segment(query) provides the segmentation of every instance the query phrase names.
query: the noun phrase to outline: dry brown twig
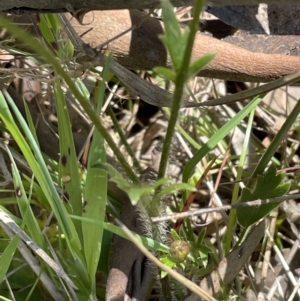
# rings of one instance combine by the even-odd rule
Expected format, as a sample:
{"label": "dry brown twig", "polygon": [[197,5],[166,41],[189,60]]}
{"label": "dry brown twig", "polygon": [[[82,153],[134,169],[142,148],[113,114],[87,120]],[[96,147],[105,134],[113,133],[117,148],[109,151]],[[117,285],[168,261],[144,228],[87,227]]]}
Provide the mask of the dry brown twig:
{"label": "dry brown twig", "polygon": [[288,195],[280,197],[278,197],[266,200],[258,200],[240,203],[238,203],[230,205],[226,205],[214,208],[205,208],[197,210],[189,211],[178,213],[169,214],[164,216],[156,217],[152,218],[152,222],[160,222],[170,220],[183,218],[201,215],[204,214],[216,212],[221,212],[234,209],[249,207],[258,207],[266,204],[275,203],[280,203],[287,200],[296,198],[300,198],[300,194],[295,194],[293,195]]}
{"label": "dry brown twig", "polygon": [[[281,269],[278,273],[279,275],[274,282],[268,293],[267,298],[268,300],[272,300],[274,294],[278,286],[281,282],[281,281],[284,277],[284,273],[282,273],[280,272],[284,269],[283,265]],[[287,259],[286,260],[286,265],[289,266],[292,260],[296,254],[300,244],[300,240],[299,239],[294,242],[292,242],[292,247]]]}
{"label": "dry brown twig", "polygon": [[[267,275],[268,268],[270,263],[271,253],[272,247],[274,242],[269,236],[264,254],[264,258],[262,268],[262,272],[259,289],[258,297],[257,301],[264,301],[265,299],[264,291],[265,287],[265,283]],[[271,236],[273,237],[275,233],[278,213],[278,207],[276,211],[275,209],[270,215],[272,219],[270,225],[269,230],[268,230]]]}

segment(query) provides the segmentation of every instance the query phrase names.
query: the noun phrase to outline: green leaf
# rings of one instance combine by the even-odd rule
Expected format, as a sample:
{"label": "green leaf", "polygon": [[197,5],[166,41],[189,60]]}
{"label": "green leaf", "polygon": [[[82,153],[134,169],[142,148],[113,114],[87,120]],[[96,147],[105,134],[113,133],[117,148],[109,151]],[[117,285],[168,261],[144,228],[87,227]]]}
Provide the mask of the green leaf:
{"label": "green leaf", "polygon": [[[84,192],[85,207],[84,209],[83,216],[104,222],[106,210],[107,190],[107,173],[96,166],[100,163],[106,163],[106,152],[104,146],[104,141],[103,137],[99,131],[95,130],[89,153],[86,180]],[[92,287],[96,288],[95,277],[101,252],[103,235],[103,227],[101,224],[89,223],[82,223],[84,250],[87,265],[92,283]],[[105,90],[106,86],[105,83],[109,74],[110,59],[108,59],[105,65],[102,76],[103,80],[100,82],[98,81],[96,86],[94,99],[97,101],[97,107],[96,111],[98,115],[100,115],[105,95]]]}
{"label": "green leaf", "polygon": [[153,68],[153,71],[157,73],[159,75],[164,77],[168,80],[175,82],[176,78],[176,75],[174,71],[169,68],[165,67],[162,67],[161,66]]}
{"label": "green leaf", "polygon": [[202,250],[202,246],[200,250],[199,248],[199,253],[202,263],[205,269],[206,265],[207,267],[208,261],[208,252],[207,254],[206,250]]}
{"label": "green leaf", "polygon": [[[98,165],[97,166],[108,173],[111,177],[110,176],[110,180],[116,183],[119,187],[120,188],[128,188],[130,185],[121,173],[115,168],[111,165],[110,164],[98,163]],[[94,167],[96,167],[95,165]]]}
{"label": "green leaf", "polygon": [[213,250],[209,247],[204,244],[200,246],[199,251],[202,255],[203,254],[213,253]]}
{"label": "green leaf", "polygon": [[110,174],[111,176],[110,180],[116,183],[118,187],[127,193],[133,205],[136,205],[142,197],[149,195],[155,192],[155,189],[161,186],[170,182],[170,179],[167,179],[163,178],[150,185],[151,184],[138,184],[130,183],[124,179],[124,176],[120,173],[112,166],[108,164],[103,164],[99,163],[98,166]]}
{"label": "green leaf", "polygon": [[170,54],[171,59],[175,70],[179,70],[182,64],[184,52],[185,52],[186,44],[189,32],[188,28],[184,33],[181,33],[180,27],[175,15],[173,7],[169,1],[165,0],[161,1],[162,9],[162,15],[164,22],[165,34],[160,36],[160,38],[164,44]]}
{"label": "green leaf", "polygon": [[174,240],[176,240],[180,241],[182,239],[174,229],[171,229],[171,235]]}
{"label": "green leaf", "polygon": [[144,186],[143,184],[140,186],[134,185],[134,184],[127,190],[125,190],[129,197],[133,205],[136,205],[142,197],[149,195],[155,192],[156,188],[160,187],[161,185],[165,184],[170,180],[166,179],[161,179],[151,185]]}
{"label": "green leaf", "polygon": [[[177,264],[176,263],[169,255],[165,256],[164,256],[160,258],[160,261],[167,266],[173,269],[174,268],[175,268]],[[161,271],[161,279],[165,277],[168,273],[164,271]]]}
{"label": "green leaf", "polygon": [[67,59],[73,57],[74,49],[72,44],[69,39],[65,39],[62,35],[62,31],[60,21],[59,23],[58,17],[54,14],[49,13],[47,14],[39,14],[39,20],[37,24],[42,34],[44,39],[53,50],[59,58],[63,59]]}
{"label": "green leaf", "polygon": [[159,201],[164,195],[167,195],[175,192],[179,190],[185,190],[191,192],[196,192],[197,190],[195,187],[187,183],[175,183],[177,184],[173,184],[163,189],[157,194],[155,196],[153,199],[153,202]]}
{"label": "green leaf", "polygon": [[174,12],[174,8],[171,4],[170,1],[164,0],[162,1],[161,2],[162,10],[162,14],[165,25],[165,29],[166,35],[168,38],[178,42],[178,40],[181,36],[181,32],[179,24],[176,18],[176,16]]}
{"label": "green leaf", "polygon": [[61,30],[61,26],[59,21],[58,20],[56,15],[51,13],[47,14],[46,13],[47,23],[51,28],[52,28],[54,33],[60,32],[58,31]]}
{"label": "green leaf", "polygon": [[13,258],[19,242],[19,238],[16,234],[4,251],[2,253],[0,257],[0,267],[1,265],[0,274],[0,282],[1,284],[6,276],[8,270]]}
{"label": "green leaf", "polygon": [[[64,202],[68,204],[67,207],[73,213],[80,216],[82,213],[82,203],[81,188],[75,146],[71,127],[71,123],[68,111],[66,110],[67,104],[61,87],[61,83],[58,79],[53,85],[58,121],[59,142],[60,154],[59,166],[61,187],[63,191]],[[77,234],[82,242],[82,229],[80,223],[75,223]]]}
{"label": "green leaf", "polygon": [[[88,223],[92,223],[100,225],[104,228],[103,229],[107,230],[126,239],[128,239],[128,237],[122,228],[113,224],[93,219],[84,217],[80,217],[73,215],[69,216],[73,219],[80,220],[80,221]],[[131,233],[148,249],[154,251],[159,251],[165,253],[169,253],[169,247],[160,242],[154,240],[150,238],[139,235],[133,232]]]}
{"label": "green leaf", "polygon": [[45,40],[48,44],[49,46],[53,46],[52,47],[57,54],[58,52],[58,47],[56,43],[55,35],[54,34],[53,29],[50,24],[48,17],[48,14],[39,14],[39,20],[37,23],[37,25]]}
{"label": "green leaf", "polygon": [[227,136],[232,129],[236,126],[261,102],[263,98],[260,95],[256,97],[249,103],[239,112],[228,122],[212,136],[195,154],[189,161],[186,165],[183,172],[183,182],[188,182],[189,178],[193,172],[195,167],[201,159],[211,151],[223,138]]}
{"label": "green leaf", "polygon": [[199,248],[203,243],[203,240],[206,234],[206,228],[203,228],[199,234],[198,237],[196,246]]}
{"label": "green leaf", "polygon": [[197,75],[200,70],[213,60],[216,55],[216,53],[209,53],[199,58],[190,64],[188,72],[188,74],[187,78],[189,78],[193,76]]}
{"label": "green leaf", "polygon": [[30,113],[30,111],[28,107],[27,101],[24,99],[23,98],[23,102],[26,114],[27,122],[30,129],[35,140],[38,146],[39,144],[36,132],[34,123],[32,119],[32,117]]}
{"label": "green leaf", "polygon": [[13,180],[18,206],[23,219],[23,224],[26,225],[31,237],[40,247],[44,247],[44,239],[36,219],[32,209],[30,205],[30,201],[27,197],[20,175],[19,171],[13,158],[10,152],[8,150],[8,154],[11,161]]}
{"label": "green leaf", "polygon": [[[264,175],[258,175],[255,185],[252,189],[244,188],[241,195],[240,202],[244,202],[251,201],[259,199],[265,200],[271,198],[279,197],[285,195],[288,191],[290,187],[290,183],[282,183],[285,177],[285,173],[281,173],[276,176],[276,168],[273,163]],[[241,208],[237,210],[237,217],[240,224],[244,227],[248,227],[259,220],[265,216],[278,206],[278,204],[265,204],[257,208],[253,207]]]}

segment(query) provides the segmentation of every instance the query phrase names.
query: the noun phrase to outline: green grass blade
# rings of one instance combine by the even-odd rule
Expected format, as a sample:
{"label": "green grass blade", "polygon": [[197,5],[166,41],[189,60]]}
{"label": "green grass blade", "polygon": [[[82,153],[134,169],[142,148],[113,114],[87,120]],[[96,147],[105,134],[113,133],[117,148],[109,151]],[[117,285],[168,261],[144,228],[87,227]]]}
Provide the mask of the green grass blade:
{"label": "green grass blade", "polygon": [[[66,209],[63,205],[61,200],[57,192],[48,170],[38,146],[35,142],[34,138],[25,121],[8,93],[5,91],[0,93],[0,117],[6,126],[12,136],[18,144],[23,154],[45,195],[54,213],[62,232],[64,233],[66,240],[71,249],[79,250],[81,247],[80,241],[72,221],[68,216]],[[20,131],[15,123],[13,118],[7,105],[6,100],[9,103],[30,144],[29,146],[25,139],[23,134]],[[6,99],[4,97],[3,93],[5,94]],[[32,148],[33,152],[31,151],[30,147]]]}
{"label": "green grass blade", "polygon": [[248,104],[229,121],[218,131],[199,149],[193,157],[186,165],[183,172],[183,182],[188,182],[189,178],[192,174],[193,170],[200,160],[206,155],[224,138],[228,135],[233,128],[237,125],[261,102],[263,98],[261,96],[257,96]]}
{"label": "green grass blade", "polygon": [[121,152],[105,128],[102,124],[94,109],[86,98],[81,94],[73,80],[70,75],[62,66],[60,61],[52,54],[50,50],[46,48],[43,44],[37,43],[36,39],[32,37],[29,33],[12,23],[0,16],[0,23],[3,28],[6,28],[8,32],[12,33],[15,38],[18,38],[32,49],[33,52],[38,54],[42,56],[47,62],[51,64],[56,71],[67,84],[70,90],[88,115],[95,126],[101,133],[114,153],[116,157],[120,162],[123,166],[130,179],[134,181],[134,182],[138,182],[138,178],[124,158]]}
{"label": "green grass blade", "polygon": [[1,265],[0,272],[0,283],[2,283],[6,275],[11,263],[18,245],[19,239],[18,235],[17,237],[16,235],[11,241],[4,251],[2,253],[0,257],[0,267]]}
{"label": "green grass blade", "polygon": [[[100,165],[106,162],[106,152],[104,146],[104,139],[100,132],[97,129],[94,133],[88,158],[87,174],[84,192],[84,199],[85,205],[83,215],[84,217],[97,220],[103,222],[105,218],[107,194],[107,173],[98,167]],[[95,289],[95,276],[101,252],[103,233],[103,228],[102,224],[88,223],[83,222],[82,227],[84,242],[84,252],[89,274],[92,282],[92,285]],[[97,83],[95,94],[95,99],[97,103],[97,108],[96,110],[98,117],[100,114],[104,99],[105,93],[105,82],[109,75],[109,68],[110,60],[108,59],[103,71],[102,81]]]}
{"label": "green grass blade", "polygon": [[[284,123],[278,132],[273,139],[271,143],[264,154],[261,158],[258,164],[253,172],[252,177],[254,177],[259,174],[263,174],[264,171],[267,166],[272,159],[273,156],[279,147],[283,139],[285,139],[289,130],[292,128],[296,120],[300,113],[300,101],[298,100],[294,108],[290,114],[287,117]],[[251,185],[250,182],[249,185]]]}
{"label": "green grass blade", "polygon": [[65,39],[62,35],[62,27],[56,15],[50,13],[48,14],[39,14],[39,19],[37,24],[42,34],[44,39],[48,45],[54,52],[58,57],[64,60],[73,57],[74,48],[69,39]]}
{"label": "green grass blade", "polygon": [[[250,113],[245,136],[241,154],[239,160],[236,181],[237,181],[241,180],[244,168],[244,166],[251,136],[251,132],[254,118],[255,110],[254,108]],[[229,214],[227,229],[224,239],[224,252],[226,256],[229,252],[231,247],[232,237],[234,232],[234,228],[236,224],[236,210],[231,210]],[[232,204],[236,203],[238,201],[238,197],[240,185],[240,183],[235,183],[232,195]]]}
{"label": "green grass blade", "polygon": [[203,56],[192,62],[189,68],[188,75],[187,77],[190,78],[193,76],[196,76],[202,68],[212,61],[216,55],[216,53],[210,53]]}
{"label": "green grass blade", "polygon": [[[128,239],[128,237],[122,228],[118,226],[111,224],[112,223],[103,222],[96,220],[84,217],[80,217],[72,215],[69,216],[73,219],[81,220],[82,222],[99,224],[102,228],[124,238]],[[169,247],[160,242],[154,240],[150,238],[139,235],[133,232],[131,233],[146,247],[150,250],[156,251],[160,251],[166,253],[170,252],[169,251]]]}
{"label": "green grass blade", "polygon": [[164,23],[165,34],[160,36],[160,38],[168,49],[174,68],[177,72],[180,69],[185,49],[186,42],[187,36],[187,32],[182,33],[174,11],[174,9],[170,2],[166,0],[161,1],[162,11],[162,15]]}
{"label": "green grass blade", "polygon": [[10,152],[8,152],[12,165],[12,169],[13,181],[15,189],[15,193],[18,205],[21,215],[23,219],[23,223],[22,224],[26,226],[29,232],[31,237],[40,247],[44,247],[44,239],[38,224],[31,207],[30,202],[27,197],[19,172],[12,156]]}
{"label": "green grass blade", "polygon": [[28,107],[27,103],[24,98],[23,101],[26,114],[27,121],[29,128],[31,131],[36,143],[39,144],[37,136],[35,129],[35,126],[32,119],[29,108]]}
{"label": "green grass blade", "polygon": [[[53,86],[54,90],[55,99],[58,121],[59,142],[60,152],[59,168],[61,181],[61,185],[63,192],[64,202],[69,204],[67,206],[73,214],[80,216],[82,215],[82,204],[81,187],[79,175],[79,171],[77,159],[69,115],[67,110],[67,106],[60,82],[56,81]],[[82,230],[81,223],[75,223],[77,234],[82,242]]]}

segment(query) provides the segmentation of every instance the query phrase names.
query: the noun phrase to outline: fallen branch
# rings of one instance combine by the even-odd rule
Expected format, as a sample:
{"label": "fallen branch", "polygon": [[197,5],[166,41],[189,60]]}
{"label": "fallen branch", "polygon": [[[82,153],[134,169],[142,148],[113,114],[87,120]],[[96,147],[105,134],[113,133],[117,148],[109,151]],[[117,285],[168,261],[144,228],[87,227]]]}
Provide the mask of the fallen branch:
{"label": "fallen branch", "polygon": [[[120,64],[129,69],[141,69],[150,70],[156,66],[170,66],[170,60],[158,36],[163,33],[163,23],[156,19],[152,18],[145,18],[145,14],[140,11],[134,10],[117,10],[113,11],[94,11],[86,13],[80,25],[76,19],[67,14],[71,24],[79,36],[81,36],[83,41],[93,47],[106,43],[107,41],[123,32],[128,32],[119,38],[110,42],[108,46],[116,61]],[[253,81],[266,82],[293,73],[300,69],[300,57],[280,54],[272,54],[256,53],[235,45],[198,33],[195,40],[192,58],[194,60],[205,54],[212,52],[218,53],[214,60],[198,74],[202,76],[239,81]],[[36,16],[32,15],[25,15],[21,16],[11,16],[10,19],[15,22],[27,27],[32,33],[36,35],[36,27],[29,24],[36,23]],[[27,45],[22,45],[22,49],[26,50]],[[16,40],[16,47],[20,46]],[[132,32],[127,30],[133,28]],[[2,40],[7,37],[3,36]]]}
{"label": "fallen branch", "polygon": [[[79,25],[75,19],[71,17],[70,22],[78,34],[82,36],[83,41],[94,47],[127,30],[133,26],[137,26],[134,30],[125,34],[118,39],[109,43],[109,49],[118,63],[130,69],[151,69],[156,66],[170,66],[170,60],[166,53],[165,49],[158,36],[163,33],[163,23],[156,19],[150,18],[144,20],[145,16],[142,12],[134,10],[131,11],[121,10],[119,11],[96,11],[87,13],[83,20],[83,25]],[[202,76],[232,80],[243,81],[258,81],[263,82],[272,80],[294,72],[300,69],[300,58],[286,55],[255,53],[229,43],[224,42],[206,35],[198,33],[195,40],[192,60],[211,52],[216,52],[217,54],[214,60],[198,74]]]}
{"label": "fallen branch", "polygon": [[[13,1],[0,0],[1,12],[30,12],[34,11],[45,12],[51,12],[58,13],[72,10],[76,11],[89,10],[101,10],[124,9],[138,9],[153,8],[160,5],[160,0],[146,0],[142,1],[138,0],[113,0],[109,1],[103,0],[90,0],[86,1],[74,0],[65,1],[55,0],[49,1],[39,0]],[[254,5],[258,5],[262,0],[245,0],[242,2],[239,0],[210,0],[208,4],[213,5],[223,6],[232,5]],[[271,4],[298,4],[298,0],[285,0],[284,3],[280,0],[265,0],[264,3]],[[190,0],[171,0],[174,6],[186,6],[193,5],[194,1]]]}
{"label": "fallen branch", "polygon": [[[118,63],[113,61],[112,61],[110,66],[111,70],[130,90],[138,95],[145,101],[153,105],[163,107],[169,107],[172,105],[173,95],[167,91],[157,86],[155,86],[132,73]],[[266,85],[261,86],[232,95],[202,103],[189,102],[187,98],[183,99],[183,107],[212,106],[234,102],[242,100],[266,93],[288,84],[298,81],[300,76],[300,71],[294,72],[296,73],[286,75]],[[64,14],[59,14],[59,17],[70,39],[79,52],[83,52],[90,57],[90,64],[95,65],[103,65],[107,57],[86,44],[84,45],[76,30],[67,19]],[[147,20],[140,19],[138,24],[143,24]],[[288,58],[292,58],[290,56],[280,55],[274,55]],[[296,57],[292,57],[295,59],[300,63],[300,58]],[[273,56],[269,54],[259,54],[263,56],[265,55]],[[145,54],[142,56],[148,58]],[[210,64],[214,64],[214,61]]]}

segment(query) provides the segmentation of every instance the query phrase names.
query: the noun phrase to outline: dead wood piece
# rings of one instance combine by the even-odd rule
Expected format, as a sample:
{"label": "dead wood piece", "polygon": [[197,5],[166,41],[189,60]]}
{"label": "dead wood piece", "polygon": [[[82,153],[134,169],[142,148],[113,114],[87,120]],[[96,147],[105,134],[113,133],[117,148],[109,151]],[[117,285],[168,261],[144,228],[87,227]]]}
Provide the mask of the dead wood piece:
{"label": "dead wood piece", "polygon": [[[6,12],[13,12],[17,13],[28,12],[51,12],[56,13],[68,11],[72,11],[78,14],[83,10],[95,10],[124,9],[131,9],[133,8],[138,9],[153,8],[161,4],[159,0],[146,0],[142,1],[138,0],[115,0],[111,1],[101,0],[91,0],[87,1],[73,0],[65,1],[55,0],[51,1],[39,0],[18,0],[12,1],[0,0],[1,11]],[[209,5],[218,5],[222,6],[231,5],[252,5],[259,4],[262,0],[245,0],[241,2],[240,0],[210,0]],[[298,0],[285,0],[284,2],[281,0],[265,0],[264,2],[268,4],[280,4],[284,3],[285,5],[298,4]],[[174,6],[188,6],[193,5],[194,1],[188,0],[170,0]]]}
{"label": "dead wood piece", "polygon": [[[145,14],[136,10],[116,10],[114,11],[93,11],[86,14],[83,20],[83,25],[80,25],[75,18],[70,17],[70,22],[78,34],[82,36],[83,41],[94,47],[104,43],[119,34],[126,31],[133,26],[136,28],[126,33],[116,40],[109,43],[109,49],[118,63],[130,69],[151,69],[156,66],[170,66],[170,60],[166,53],[163,45],[158,37],[163,31],[163,23],[153,18],[145,18]],[[217,56],[212,62],[199,73],[199,75],[209,77],[240,81],[256,81],[265,82],[291,73],[300,69],[300,58],[286,55],[256,53],[223,41],[198,33],[195,40],[192,59],[194,60],[207,53],[216,52]],[[12,16],[11,19],[23,24],[26,23],[26,15],[21,17]],[[27,15],[27,23],[31,23],[35,18],[32,14],[29,19]],[[28,29],[36,35],[36,28],[32,27]],[[26,44],[22,46],[26,49]]]}
{"label": "dead wood piece", "polygon": [[[136,75],[131,73],[126,69],[120,65],[116,62],[112,62],[110,66],[111,67],[111,71],[129,87],[131,91],[136,93],[145,101],[153,105],[158,106],[171,106],[173,97],[172,94],[158,87],[152,85],[147,82],[142,80]],[[62,15],[62,20],[69,37],[73,43],[75,45],[83,52],[92,59],[91,65],[103,65],[107,57],[98,52],[87,44],[82,44],[81,39],[78,34],[70,24],[64,15]],[[270,91],[271,86],[268,85],[274,85],[278,89],[278,80],[285,84],[289,83],[286,80],[290,77],[294,78],[295,74],[291,74],[284,77],[280,77],[277,81],[274,81],[264,87],[258,87],[251,92],[258,92],[257,89],[264,89],[263,93]],[[190,107],[207,105],[212,101],[199,104],[189,103],[184,95],[183,103],[184,101],[184,106]],[[240,93],[229,98],[233,101],[231,98],[237,98],[237,100],[241,100],[240,96],[244,93]],[[225,100],[220,98],[218,101],[213,101],[212,105],[216,105]],[[248,99],[248,90],[243,94],[247,94]],[[253,95],[261,94],[257,93]]]}
{"label": "dead wood piece", "polygon": [[[156,66],[170,66],[170,60],[166,53],[163,45],[160,41],[158,37],[163,31],[163,23],[153,18],[149,18],[145,20],[145,16],[142,12],[134,10],[130,11],[120,10],[122,11],[96,11],[86,14],[82,23],[87,25],[80,26],[74,18],[69,20],[79,35],[83,34],[82,39],[87,43],[94,47],[105,42],[115,36],[127,30],[133,26],[137,26],[137,28],[127,33],[116,40],[109,43],[109,48],[118,63],[130,69],[151,69]],[[268,81],[292,73],[299,69],[300,65],[300,58],[286,55],[256,53],[202,34],[198,33],[195,40],[192,59],[194,60],[210,52],[216,52],[217,56],[212,62],[199,73],[199,75],[210,77],[241,81]]]}
{"label": "dead wood piece", "polygon": [[[41,0],[29,0],[25,1],[21,0],[16,0],[13,2],[8,1],[0,0],[0,11],[4,12],[17,13],[31,12],[50,13],[58,13],[70,11],[77,15],[85,11],[96,10],[126,9],[137,9],[154,8],[160,5],[160,0],[147,0],[143,1],[137,0],[115,0],[111,1],[101,0],[90,0],[86,1],[76,0],[70,0],[66,1],[56,0],[49,1]],[[188,6],[193,4],[193,0],[171,0],[172,4],[176,6],[181,6],[186,5]],[[286,0],[291,1],[293,0]]]}
{"label": "dead wood piece", "polygon": [[225,23],[237,29],[244,30],[253,34],[263,34],[264,36],[273,35],[300,35],[300,8],[299,4],[290,6],[282,5],[266,5],[264,2],[259,5],[255,5],[249,6],[245,5],[237,6],[209,7],[207,11],[217,17]]}
{"label": "dead wood piece", "polygon": [[300,43],[298,35],[274,35],[252,34],[242,30],[238,30],[232,35],[226,36],[223,40],[229,43],[231,43],[251,51],[263,53],[270,54],[274,53],[287,55],[300,56]]}

